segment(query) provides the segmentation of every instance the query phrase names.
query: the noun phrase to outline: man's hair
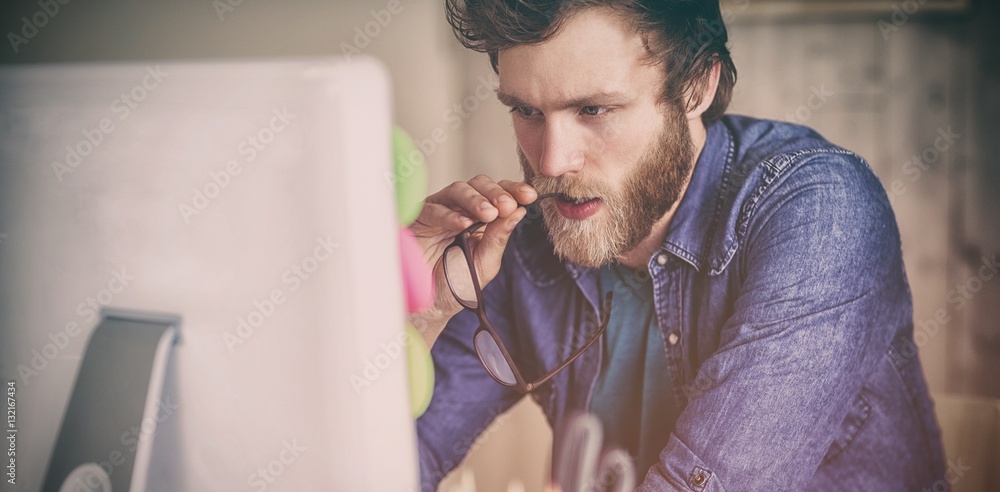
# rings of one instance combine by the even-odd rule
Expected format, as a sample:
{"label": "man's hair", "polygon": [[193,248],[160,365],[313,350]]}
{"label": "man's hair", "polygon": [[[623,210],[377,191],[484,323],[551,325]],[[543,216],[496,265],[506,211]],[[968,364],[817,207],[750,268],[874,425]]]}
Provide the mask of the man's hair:
{"label": "man's hair", "polygon": [[[488,54],[494,71],[498,73],[498,51],[516,46],[540,43],[554,35],[564,21],[572,15],[588,8],[609,7],[629,21],[641,36],[651,62],[662,65],[666,77],[662,97],[663,102],[683,103],[682,108],[690,109],[700,104],[702,90],[693,90],[708,82],[708,77],[715,62],[720,62],[720,78],[713,102],[701,117],[706,126],[720,118],[728,106],[736,80],[736,70],[727,47],[728,37],[718,0],[446,0],[447,19],[458,39],[465,47]],[[697,98],[682,101],[686,93]]]}

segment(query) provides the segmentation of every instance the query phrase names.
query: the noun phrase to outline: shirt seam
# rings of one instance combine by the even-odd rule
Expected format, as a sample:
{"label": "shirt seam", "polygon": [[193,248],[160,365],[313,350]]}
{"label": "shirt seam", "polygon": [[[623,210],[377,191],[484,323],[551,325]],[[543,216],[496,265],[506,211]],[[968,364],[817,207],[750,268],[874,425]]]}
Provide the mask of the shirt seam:
{"label": "shirt seam", "polygon": [[741,243],[745,240],[750,224],[762,198],[766,198],[775,189],[772,184],[794,167],[792,164],[798,161],[801,157],[820,154],[845,155],[858,157],[856,153],[843,149],[834,147],[832,148],[812,148],[778,154],[762,161],[760,165],[765,169],[763,183],[759,185],[748,199],[739,205],[739,212],[735,229],[736,235],[731,244],[726,248],[718,262],[712,262],[719,266],[713,266],[710,272],[711,275],[720,275],[730,263]]}

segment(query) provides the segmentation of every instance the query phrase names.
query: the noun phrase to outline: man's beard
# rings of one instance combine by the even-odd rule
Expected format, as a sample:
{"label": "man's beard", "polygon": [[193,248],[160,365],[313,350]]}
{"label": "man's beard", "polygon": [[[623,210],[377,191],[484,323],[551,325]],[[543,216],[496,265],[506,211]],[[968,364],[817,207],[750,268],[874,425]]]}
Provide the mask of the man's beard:
{"label": "man's beard", "polygon": [[568,260],[583,267],[596,268],[616,261],[648,237],[654,224],[677,202],[693,165],[694,148],[684,114],[673,104],[664,120],[663,130],[617,189],[606,183],[587,181],[568,176],[548,177],[534,174],[520,147],[517,151],[525,180],[540,193],[563,193],[572,197],[600,197],[603,202],[601,206],[604,212],[583,220],[571,220],[562,216],[556,206],[555,199],[543,200],[538,203],[556,254],[563,260]]}

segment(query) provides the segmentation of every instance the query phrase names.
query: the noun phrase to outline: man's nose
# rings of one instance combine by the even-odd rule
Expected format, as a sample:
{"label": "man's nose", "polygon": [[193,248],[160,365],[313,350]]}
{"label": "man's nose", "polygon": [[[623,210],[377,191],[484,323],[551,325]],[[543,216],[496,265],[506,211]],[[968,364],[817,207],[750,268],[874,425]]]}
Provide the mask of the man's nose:
{"label": "man's nose", "polygon": [[542,143],[539,165],[539,172],[543,175],[550,177],[556,177],[571,172],[579,171],[584,163],[583,153],[579,139],[579,132],[574,131],[570,124],[556,120],[551,120],[546,122]]}

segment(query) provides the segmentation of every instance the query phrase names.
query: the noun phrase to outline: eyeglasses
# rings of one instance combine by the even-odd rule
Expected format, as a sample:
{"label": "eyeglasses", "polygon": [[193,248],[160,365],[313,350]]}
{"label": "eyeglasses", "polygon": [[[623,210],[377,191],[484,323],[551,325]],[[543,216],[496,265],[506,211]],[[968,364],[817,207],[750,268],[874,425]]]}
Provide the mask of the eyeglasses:
{"label": "eyeglasses", "polygon": [[[528,393],[547,381],[560,371],[568,366],[598,340],[607,327],[612,303],[612,291],[606,294],[599,327],[595,333],[588,337],[583,345],[571,353],[567,359],[534,381],[528,382],[519,370],[499,336],[486,317],[481,287],[470,250],[469,237],[486,224],[482,222],[477,222],[457,235],[453,243],[446,248],[444,254],[444,271],[448,286],[455,298],[464,308],[474,311],[479,318],[480,326],[474,335],[474,344],[478,357],[490,376],[500,384],[523,393]],[[538,200],[562,196],[558,193],[538,195]]]}

